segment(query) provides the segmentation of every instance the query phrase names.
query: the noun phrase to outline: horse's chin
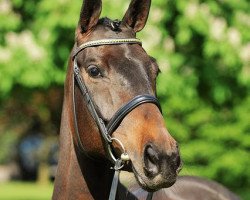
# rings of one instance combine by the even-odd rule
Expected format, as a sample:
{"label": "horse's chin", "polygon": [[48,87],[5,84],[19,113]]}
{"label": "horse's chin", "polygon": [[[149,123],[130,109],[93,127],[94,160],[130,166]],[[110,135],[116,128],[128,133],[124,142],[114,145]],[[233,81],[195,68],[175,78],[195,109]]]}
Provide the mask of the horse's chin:
{"label": "horse's chin", "polygon": [[124,171],[131,172],[129,173],[134,173],[133,168],[131,162],[127,162],[129,163],[126,163],[122,169]]}
{"label": "horse's chin", "polygon": [[147,176],[141,175],[140,176],[140,172],[139,174],[133,165],[132,166],[132,170],[134,175],[136,179],[138,184],[139,184],[141,188],[149,192],[154,192],[159,190],[163,188],[167,188],[172,186],[176,181],[177,176],[172,177],[167,179],[162,179],[159,174],[159,176],[152,179],[145,177]]}

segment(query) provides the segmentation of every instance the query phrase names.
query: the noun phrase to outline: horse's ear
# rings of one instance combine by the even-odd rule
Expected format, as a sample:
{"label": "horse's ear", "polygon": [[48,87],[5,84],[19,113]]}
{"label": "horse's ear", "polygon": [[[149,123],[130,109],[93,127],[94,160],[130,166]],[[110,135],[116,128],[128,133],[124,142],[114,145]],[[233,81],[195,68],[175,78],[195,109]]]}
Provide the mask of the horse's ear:
{"label": "horse's ear", "polygon": [[102,1],[100,0],[84,0],[83,4],[82,5],[78,27],[77,29],[82,33],[84,33],[91,29],[92,27],[96,25],[99,19],[101,13],[102,7]]}
{"label": "horse's ear", "polygon": [[126,12],[125,16],[124,16],[122,21],[127,24],[134,29],[135,32],[138,32],[143,29],[146,23],[148,16],[150,8],[151,2],[151,0],[132,0],[127,11]]}

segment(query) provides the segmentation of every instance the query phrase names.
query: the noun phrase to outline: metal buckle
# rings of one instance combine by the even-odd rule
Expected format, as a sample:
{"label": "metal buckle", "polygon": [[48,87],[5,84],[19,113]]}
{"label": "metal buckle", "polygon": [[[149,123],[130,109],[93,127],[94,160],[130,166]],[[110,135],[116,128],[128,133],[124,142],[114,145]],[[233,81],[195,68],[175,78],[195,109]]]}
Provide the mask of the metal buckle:
{"label": "metal buckle", "polygon": [[[114,163],[115,163],[119,160],[123,161],[122,162],[122,164],[119,169],[123,168],[125,162],[129,161],[130,160],[129,156],[126,151],[123,144],[122,143],[119,139],[112,137],[111,138],[111,142],[108,146],[109,155],[110,155]],[[121,154],[120,158],[116,158],[112,150],[112,146],[111,148],[113,142],[115,142],[120,146],[122,150],[122,154]]]}

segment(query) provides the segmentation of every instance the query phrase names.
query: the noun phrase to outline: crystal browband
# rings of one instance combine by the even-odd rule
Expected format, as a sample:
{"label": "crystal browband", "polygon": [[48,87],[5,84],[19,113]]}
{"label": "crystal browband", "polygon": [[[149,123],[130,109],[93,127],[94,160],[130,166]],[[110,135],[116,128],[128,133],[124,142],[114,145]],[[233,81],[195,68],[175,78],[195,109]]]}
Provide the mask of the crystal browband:
{"label": "crystal browband", "polygon": [[141,45],[142,41],[141,43],[140,39],[134,38],[126,38],[124,39],[110,39],[96,40],[87,42],[82,44],[78,47],[76,47],[73,51],[72,58],[74,58],[79,52],[88,47],[91,47],[103,45],[107,45],[124,44],[126,43],[131,44],[136,44],[136,43]]}

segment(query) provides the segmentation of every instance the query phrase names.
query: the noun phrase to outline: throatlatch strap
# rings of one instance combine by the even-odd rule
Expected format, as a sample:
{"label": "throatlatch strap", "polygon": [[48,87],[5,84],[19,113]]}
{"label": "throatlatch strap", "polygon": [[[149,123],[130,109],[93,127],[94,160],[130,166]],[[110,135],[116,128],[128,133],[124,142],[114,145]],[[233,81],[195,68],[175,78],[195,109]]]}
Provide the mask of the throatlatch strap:
{"label": "throatlatch strap", "polygon": [[122,161],[119,159],[117,159],[117,160],[114,167],[115,172],[114,175],[111,187],[109,198],[109,200],[115,200],[116,196],[117,189],[118,185],[119,177],[120,169],[122,165]]}
{"label": "throatlatch strap", "polygon": [[152,200],[153,194],[153,192],[149,192],[147,196],[147,199],[145,200]]}

